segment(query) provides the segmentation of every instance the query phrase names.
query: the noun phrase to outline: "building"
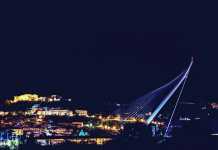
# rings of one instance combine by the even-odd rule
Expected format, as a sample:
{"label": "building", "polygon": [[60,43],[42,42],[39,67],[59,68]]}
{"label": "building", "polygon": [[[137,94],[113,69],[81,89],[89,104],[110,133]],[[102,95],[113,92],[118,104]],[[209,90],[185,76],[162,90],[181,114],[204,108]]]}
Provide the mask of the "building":
{"label": "building", "polygon": [[80,116],[88,116],[88,111],[86,110],[81,110],[77,109],[79,110],[75,110],[76,114],[78,114]]}

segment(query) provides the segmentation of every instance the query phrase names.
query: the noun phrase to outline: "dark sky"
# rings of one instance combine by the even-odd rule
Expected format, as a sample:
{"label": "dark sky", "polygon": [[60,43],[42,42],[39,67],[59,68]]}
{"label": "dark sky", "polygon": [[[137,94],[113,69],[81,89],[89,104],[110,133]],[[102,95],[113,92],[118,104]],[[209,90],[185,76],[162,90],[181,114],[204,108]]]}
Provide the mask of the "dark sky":
{"label": "dark sky", "polygon": [[1,70],[0,87],[0,96],[3,98],[26,92],[34,92],[45,95],[54,94],[59,94],[65,96],[69,96],[75,99],[88,102],[113,101],[125,102],[136,98],[158,87],[172,79],[182,71],[189,63],[192,55],[196,59],[183,97],[187,99],[203,100],[213,100],[218,99],[217,89],[218,73],[217,66],[218,62],[217,55],[218,46],[217,25],[217,12],[214,4],[194,3],[185,4],[179,3],[169,5],[165,3],[159,5],[143,3],[121,3],[111,4],[106,2],[100,3],[89,2],[84,4],[54,3],[28,3],[21,4],[19,3],[1,4],[1,24],[0,35],[1,39],[0,50],[0,66]]}

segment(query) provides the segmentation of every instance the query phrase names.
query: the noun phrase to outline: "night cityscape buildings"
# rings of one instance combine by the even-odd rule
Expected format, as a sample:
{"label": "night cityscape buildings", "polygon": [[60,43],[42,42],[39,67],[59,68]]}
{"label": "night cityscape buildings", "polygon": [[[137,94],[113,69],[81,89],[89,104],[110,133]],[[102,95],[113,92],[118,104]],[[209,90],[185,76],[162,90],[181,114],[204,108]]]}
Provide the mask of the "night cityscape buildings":
{"label": "night cityscape buildings", "polygon": [[[0,33],[0,149],[39,150],[57,149],[62,150],[70,149],[107,150],[133,150],[137,148],[153,150],[202,150],[218,150],[218,104],[217,81],[218,71],[217,67],[218,59],[217,7],[216,3],[203,1],[193,2],[175,1],[170,3],[165,1],[158,2],[148,1],[130,1],[120,2],[102,1],[98,2],[92,1],[57,1],[34,1],[22,2],[2,1],[0,5],[0,20],[1,24]],[[190,57],[194,57],[194,64],[191,63]]]}
{"label": "night cityscape buildings", "polygon": [[[11,149],[18,149],[23,146],[36,144],[42,148],[50,148],[66,144],[71,145],[87,145],[106,146],[106,147],[115,141],[120,138],[125,141],[132,140],[140,141],[142,137],[147,138],[148,141],[152,140],[158,145],[165,144],[164,140],[172,139],[175,138],[174,131],[192,123],[189,122],[203,120],[206,118],[211,121],[214,121],[211,116],[216,116],[216,110],[218,110],[218,103],[212,102],[201,106],[191,102],[180,102],[179,99],[181,98],[182,92],[193,62],[193,59],[187,69],[174,79],[161,87],[143,96],[129,104],[127,108],[121,104],[116,104],[117,110],[110,113],[91,113],[85,109],[78,108],[74,110],[68,106],[73,105],[73,100],[70,98],[64,98],[61,96],[56,95],[46,96],[40,96],[36,94],[23,94],[4,101],[1,105],[0,116],[0,148]],[[216,126],[212,126],[210,131],[206,132],[209,136],[213,137],[218,135],[218,130]],[[171,98],[177,101],[168,106],[174,108],[167,111],[161,111]],[[179,88],[180,90],[177,98],[173,96]],[[188,108],[192,105],[196,107]],[[145,136],[150,134],[149,138]]]}

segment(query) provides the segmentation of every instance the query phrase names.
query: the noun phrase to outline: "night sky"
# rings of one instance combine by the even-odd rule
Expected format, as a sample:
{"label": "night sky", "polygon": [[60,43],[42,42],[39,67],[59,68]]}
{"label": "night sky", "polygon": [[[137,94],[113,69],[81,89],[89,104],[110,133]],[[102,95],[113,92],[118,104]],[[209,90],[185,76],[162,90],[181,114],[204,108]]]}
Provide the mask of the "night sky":
{"label": "night sky", "polygon": [[169,5],[165,3],[161,5],[140,3],[134,4],[125,2],[120,4],[98,3],[91,2],[84,4],[66,4],[53,3],[5,4],[1,5],[0,54],[0,66],[1,70],[0,87],[0,93],[1,99],[28,92],[42,94],[40,95],[58,94],[89,103],[96,103],[104,101],[121,102],[127,102],[136,98],[158,87],[172,79],[188,66],[193,55],[195,60],[183,97],[184,99],[197,101],[218,100],[217,87],[218,80],[217,57],[218,44],[217,27],[217,12],[215,7],[213,8],[207,4],[200,3],[178,4]]}

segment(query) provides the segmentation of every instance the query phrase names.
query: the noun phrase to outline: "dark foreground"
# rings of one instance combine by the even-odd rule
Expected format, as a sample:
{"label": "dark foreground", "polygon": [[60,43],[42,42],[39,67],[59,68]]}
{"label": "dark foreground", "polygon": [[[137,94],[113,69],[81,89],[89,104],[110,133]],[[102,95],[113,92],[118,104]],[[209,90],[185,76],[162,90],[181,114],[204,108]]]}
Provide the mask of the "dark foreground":
{"label": "dark foreground", "polygon": [[185,139],[175,140],[169,140],[163,143],[159,144],[154,143],[151,141],[136,141],[132,140],[124,142],[114,142],[103,146],[89,145],[78,145],[66,144],[55,146],[47,146],[43,147],[38,145],[31,144],[27,145],[23,145],[19,147],[19,149],[24,150],[66,150],[70,149],[83,150],[129,150],[142,149],[161,150],[191,150],[195,149],[202,150],[214,150],[218,149],[218,139],[212,138],[206,138],[206,137],[201,139],[194,137],[186,137]]}

